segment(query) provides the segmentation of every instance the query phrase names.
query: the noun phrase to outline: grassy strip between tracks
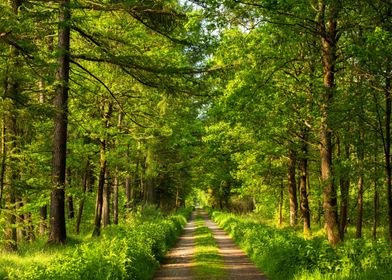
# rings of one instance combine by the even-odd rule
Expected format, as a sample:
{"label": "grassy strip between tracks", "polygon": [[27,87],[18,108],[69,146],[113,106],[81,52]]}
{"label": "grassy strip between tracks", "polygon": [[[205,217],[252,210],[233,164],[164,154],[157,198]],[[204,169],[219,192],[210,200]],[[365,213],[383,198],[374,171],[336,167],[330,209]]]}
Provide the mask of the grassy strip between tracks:
{"label": "grassy strip between tracks", "polygon": [[195,279],[225,279],[225,271],[224,267],[223,258],[219,254],[218,248],[212,232],[209,228],[205,226],[205,221],[203,217],[198,213],[195,219],[196,230],[195,231],[195,248],[194,265],[194,269]]}

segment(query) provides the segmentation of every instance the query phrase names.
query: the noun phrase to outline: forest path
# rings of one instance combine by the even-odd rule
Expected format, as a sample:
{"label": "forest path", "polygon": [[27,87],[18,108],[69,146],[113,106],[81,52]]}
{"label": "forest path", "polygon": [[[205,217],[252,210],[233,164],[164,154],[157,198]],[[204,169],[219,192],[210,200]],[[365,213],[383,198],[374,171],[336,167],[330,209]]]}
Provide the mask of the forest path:
{"label": "forest path", "polygon": [[219,253],[223,258],[225,268],[227,277],[224,279],[237,280],[267,280],[267,277],[251,262],[249,258],[233,241],[215,222],[211,221],[205,211],[201,210],[201,214],[205,220],[205,225],[210,228],[214,235],[219,251]]}
{"label": "forest path", "polygon": [[192,261],[194,253],[194,233],[196,228],[194,221],[195,212],[193,212],[190,219],[184,229],[182,234],[177,241],[175,246],[166,256],[164,261],[159,269],[155,274],[153,280],[185,280],[192,279]]}
{"label": "forest path", "polygon": [[[226,271],[224,279],[237,280],[267,280],[267,277],[251,262],[249,258],[232,240],[224,231],[217,226],[217,224],[210,220],[207,214],[204,210],[198,210],[198,212],[205,220],[205,225],[210,228],[213,233],[219,250],[219,254],[223,257],[224,264],[224,268]],[[195,227],[194,218],[196,214],[195,211],[192,215],[190,220],[186,226],[182,235],[179,239],[175,247],[170,251],[161,267],[156,273],[153,279],[156,280],[185,280],[194,279],[192,271],[193,264],[192,261],[194,254],[194,237]],[[203,279],[207,280],[210,278],[206,277]]]}

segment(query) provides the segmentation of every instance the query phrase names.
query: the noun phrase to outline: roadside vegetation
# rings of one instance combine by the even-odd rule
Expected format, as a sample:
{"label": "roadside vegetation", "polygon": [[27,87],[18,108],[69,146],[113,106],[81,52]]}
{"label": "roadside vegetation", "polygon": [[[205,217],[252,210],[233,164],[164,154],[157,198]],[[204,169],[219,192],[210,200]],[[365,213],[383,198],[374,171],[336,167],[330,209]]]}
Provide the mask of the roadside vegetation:
{"label": "roadside vegetation", "polygon": [[390,245],[385,241],[379,240],[375,241],[360,239],[351,239],[333,248],[324,238],[316,236],[308,240],[304,239],[299,232],[289,229],[281,229],[264,224],[253,217],[242,216],[215,211],[212,215],[213,219],[230,234],[236,243],[240,245],[260,269],[268,275],[269,279],[326,279],[356,279],[360,280],[373,279],[390,279],[392,272],[392,257]]}
{"label": "roadside vegetation", "polygon": [[151,279],[155,269],[159,267],[159,262],[173,245],[183,228],[190,213],[190,209],[183,209],[174,214],[166,216],[151,207],[148,211],[132,213],[124,225],[115,225],[105,228],[99,238],[71,239],[66,246],[49,246],[44,242],[38,241],[20,249],[17,253],[2,253],[0,257],[0,279],[68,279],[72,280],[81,279]]}

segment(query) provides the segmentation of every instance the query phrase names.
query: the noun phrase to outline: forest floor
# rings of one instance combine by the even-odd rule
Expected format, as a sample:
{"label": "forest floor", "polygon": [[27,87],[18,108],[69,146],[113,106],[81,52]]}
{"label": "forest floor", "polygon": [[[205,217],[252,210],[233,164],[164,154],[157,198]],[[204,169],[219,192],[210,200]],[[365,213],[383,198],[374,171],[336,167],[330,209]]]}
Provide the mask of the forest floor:
{"label": "forest floor", "polygon": [[[267,278],[250,260],[246,254],[240,249],[224,231],[217,226],[217,224],[210,220],[206,212],[202,210],[197,210],[205,220],[205,224],[213,233],[219,251],[219,255],[223,258],[225,272],[220,279],[243,280],[266,280]],[[154,276],[154,280],[182,280],[197,279],[194,275],[194,265],[193,261],[194,255],[194,235],[196,228],[194,218],[196,213],[194,212],[185,228],[183,233],[180,237],[175,247],[169,252],[161,266]],[[209,278],[207,274],[203,279],[208,280]],[[213,280],[219,280],[214,276]]]}

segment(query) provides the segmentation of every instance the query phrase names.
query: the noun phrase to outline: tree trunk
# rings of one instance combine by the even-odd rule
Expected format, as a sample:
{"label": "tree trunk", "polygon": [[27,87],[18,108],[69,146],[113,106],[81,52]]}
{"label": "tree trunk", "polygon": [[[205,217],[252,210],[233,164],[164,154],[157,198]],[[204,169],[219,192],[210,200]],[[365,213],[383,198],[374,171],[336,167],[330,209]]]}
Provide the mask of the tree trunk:
{"label": "tree trunk", "polygon": [[358,180],[358,187],[357,206],[357,214],[356,233],[356,238],[360,238],[362,237],[362,233],[363,213],[363,175],[360,175],[359,179]]}
{"label": "tree trunk", "polygon": [[83,212],[85,199],[85,196],[90,179],[91,168],[90,165],[90,160],[89,157],[86,161],[85,173],[84,174],[82,186],[82,198],[80,199],[78,212],[76,221],[75,230],[76,234],[79,234],[80,232],[80,226]]}
{"label": "tree trunk", "polygon": [[6,158],[7,154],[6,147],[6,130],[5,123],[4,119],[2,119],[1,136],[1,166],[0,175],[0,209],[4,208],[3,207],[3,202],[4,184],[5,175],[6,163]]}
{"label": "tree trunk", "polygon": [[118,223],[118,202],[118,198],[119,200],[118,194],[119,196],[118,189],[118,169],[116,166],[116,173],[113,184],[113,222],[116,226]]}
{"label": "tree trunk", "polygon": [[295,167],[296,163],[296,158],[295,153],[291,148],[289,152],[288,174],[288,188],[290,207],[290,226],[293,227],[296,225],[297,221],[297,216],[298,204],[297,200],[296,183],[295,177],[296,175]]}
{"label": "tree trunk", "polygon": [[[98,184],[96,204],[95,212],[94,225],[93,236],[99,236],[101,231],[101,227],[104,197],[104,191],[106,172],[107,164],[106,157],[107,139],[106,134],[103,139],[100,140],[100,158],[99,163],[100,171],[99,175]],[[110,119],[112,112],[112,104],[110,101],[108,105],[108,109],[105,113],[105,108],[103,108],[103,121],[105,129],[108,129],[110,126]]]}
{"label": "tree trunk", "polygon": [[[300,192],[301,200],[300,207],[301,213],[303,220],[303,232],[305,237],[309,237],[310,235],[310,212],[308,200],[307,187],[308,160],[307,158],[308,154],[308,147],[305,141],[302,145],[302,152],[301,157],[299,162],[300,176]],[[305,131],[304,136],[304,140],[306,141],[307,139],[307,131]]]}
{"label": "tree trunk", "polygon": [[40,207],[40,220],[39,233],[40,235],[44,235],[47,228],[47,205],[43,205],[45,206]]}
{"label": "tree trunk", "polygon": [[[74,217],[74,208],[73,199],[72,195],[68,195],[70,196],[67,196],[67,215],[69,219],[73,219]],[[66,180],[66,184],[69,188],[71,185],[71,171],[68,167],[67,171]]]}
{"label": "tree trunk", "polygon": [[58,51],[59,55],[58,62],[58,71],[56,77],[58,84],[54,101],[54,108],[55,112],[54,123],[53,154],[52,179],[51,205],[50,210],[50,218],[49,243],[64,244],[66,240],[66,235],[65,212],[64,206],[65,202],[65,191],[66,155],[67,133],[68,100],[70,61],[69,55],[70,47],[70,6],[70,0],[60,0],[59,15],[58,42]]}
{"label": "tree trunk", "polygon": [[93,236],[98,236],[100,235],[101,227],[102,213],[103,203],[103,196],[105,179],[106,167],[106,140],[102,140],[100,144],[100,171],[98,181],[98,185],[96,203],[95,213],[94,224]]}
{"label": "tree trunk", "polygon": [[[321,176],[323,189],[325,224],[329,243],[335,245],[341,241],[340,236],[337,211],[337,202],[336,191],[334,183],[332,152],[332,133],[333,129],[330,123],[330,107],[335,89],[335,85],[336,45],[338,40],[337,33],[337,18],[340,8],[340,3],[336,0],[330,2],[326,8],[326,0],[320,0],[319,5],[318,18],[320,26],[320,31],[322,47],[321,51],[322,55],[323,69],[324,91],[322,95],[322,102],[320,110],[321,114],[320,133],[320,140]],[[325,19],[326,9],[328,7],[328,19]]]}
{"label": "tree trunk", "polygon": [[[376,240],[377,238],[377,231],[379,216],[379,197],[377,180],[377,176],[375,175],[374,182],[374,202],[373,200],[374,207],[374,211],[372,233],[373,240]],[[374,173],[376,174],[376,172]]]}
{"label": "tree trunk", "polygon": [[356,238],[361,238],[362,236],[363,213],[363,193],[364,171],[364,166],[363,168],[364,160],[364,151],[365,147],[364,138],[364,133],[363,126],[362,124],[360,128],[359,141],[358,151],[359,169],[358,187],[357,204],[357,213],[356,234]]}
{"label": "tree trunk", "polygon": [[[118,223],[118,209],[119,211],[118,204],[118,192],[119,184],[118,179],[119,173],[118,166],[116,163],[115,171],[115,175],[113,185],[113,222],[116,226]],[[118,122],[117,126],[119,130],[120,131],[121,131],[122,125],[122,114],[120,111],[118,117]],[[117,147],[117,143],[116,141],[116,145]],[[128,201],[128,196],[127,199]]]}
{"label": "tree trunk", "polygon": [[[17,217],[16,215],[17,233],[17,239],[19,240],[23,240],[23,242],[26,238],[26,236],[25,219],[24,214],[22,213],[18,213]],[[18,198],[15,199],[16,203],[16,208],[18,212],[20,212],[20,209],[23,208],[24,204],[22,200]]]}
{"label": "tree trunk", "polygon": [[103,226],[106,227],[109,225],[110,225],[110,198],[111,194],[109,178],[108,170],[106,169],[105,177],[105,181],[104,185],[103,194],[102,214],[103,222]]}
{"label": "tree trunk", "polygon": [[[350,183],[349,174],[348,170],[345,170],[340,178],[340,192],[341,194],[340,217],[339,232],[340,230],[341,239],[344,239],[344,236],[346,231],[348,219],[349,196],[349,189]],[[350,151],[349,145],[347,144],[345,145],[344,158],[346,161],[349,157]]]}
{"label": "tree trunk", "polygon": [[[16,163],[17,159],[14,154],[15,154],[18,147],[17,143],[17,119],[18,115],[17,108],[17,103],[19,99],[20,89],[19,82],[15,74],[9,74],[7,69],[6,73],[5,90],[6,92],[4,96],[10,98],[10,104],[6,114],[3,126],[3,146],[1,184],[1,196],[3,196],[3,191],[7,191],[6,198],[6,213],[5,218],[7,222],[4,232],[4,242],[6,251],[17,251],[17,234],[16,225],[17,219],[15,211],[16,209],[16,182],[19,176],[19,173],[15,166],[12,166],[12,163]],[[17,61],[19,54],[18,50],[14,45],[10,46],[9,60],[9,64],[12,69],[12,72],[17,72],[16,70],[19,66],[19,62]],[[22,0],[11,0],[10,4],[15,17],[19,17],[19,9],[22,4]],[[10,151],[9,159],[10,163],[7,167],[6,161],[7,151]],[[7,180],[6,184],[7,186],[4,190],[4,180]],[[7,139],[9,143],[7,149]]]}
{"label": "tree trunk", "polygon": [[284,184],[282,179],[282,182],[279,194],[279,226],[282,226],[283,222],[283,207],[284,191],[283,193],[284,189]]}
{"label": "tree trunk", "polygon": [[71,195],[67,197],[67,201],[68,207],[67,206],[68,213],[68,217],[69,219],[73,219],[75,215],[73,199],[72,195]]}
{"label": "tree trunk", "polygon": [[391,118],[391,74],[391,62],[388,58],[387,64],[385,85],[385,102],[386,106],[385,111],[385,167],[387,176],[386,180],[387,190],[388,213],[389,225],[389,239],[392,244],[392,181],[391,158],[391,130],[390,126]]}

